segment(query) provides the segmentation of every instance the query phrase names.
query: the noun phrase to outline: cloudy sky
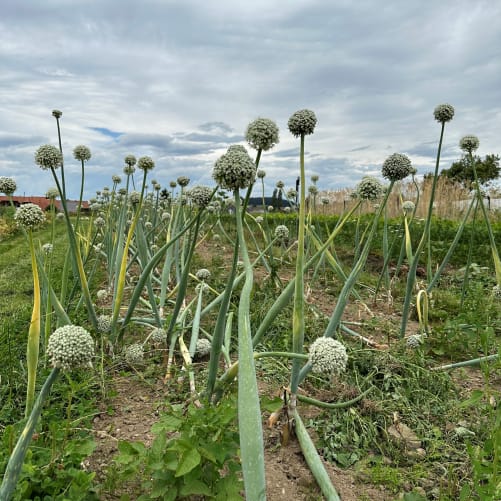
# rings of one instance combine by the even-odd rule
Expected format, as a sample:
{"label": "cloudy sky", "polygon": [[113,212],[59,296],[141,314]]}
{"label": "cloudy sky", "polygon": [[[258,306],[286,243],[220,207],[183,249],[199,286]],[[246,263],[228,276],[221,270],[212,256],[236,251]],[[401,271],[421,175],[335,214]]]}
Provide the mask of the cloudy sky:
{"label": "cloudy sky", "polygon": [[272,118],[280,128],[280,144],[264,154],[260,165],[267,173],[266,181],[270,191],[278,179],[293,187],[298,171],[298,141],[287,131],[287,120],[295,110],[309,108],[316,112],[318,122],[315,134],[307,137],[307,175],[318,174],[320,190],[354,186],[364,174],[379,175],[382,161],[394,151],[408,154],[421,175],[433,169],[440,128],[432,116],[435,105],[448,102],[456,108],[455,119],[446,126],[442,168],[461,156],[457,143],[464,134],[476,134],[480,139],[480,155],[501,152],[501,1],[425,0],[331,0],[230,0],[134,0],[2,0],[0,10],[0,176],[14,176],[18,185],[17,194],[40,195],[54,185],[49,172],[40,170],[34,163],[34,151],[45,142],[57,145],[56,122],[51,113],[54,108],[63,111],[61,122],[69,196],[78,196],[80,167],[71,154],[77,144],[88,145],[93,153],[86,170],[85,197],[89,197],[104,186],[111,186],[111,175],[122,173],[124,155],[150,155],[157,165],[150,175],[164,186],[181,175],[189,176],[192,184],[212,184],[211,173],[214,162],[232,144],[245,144],[246,124],[258,117]]}

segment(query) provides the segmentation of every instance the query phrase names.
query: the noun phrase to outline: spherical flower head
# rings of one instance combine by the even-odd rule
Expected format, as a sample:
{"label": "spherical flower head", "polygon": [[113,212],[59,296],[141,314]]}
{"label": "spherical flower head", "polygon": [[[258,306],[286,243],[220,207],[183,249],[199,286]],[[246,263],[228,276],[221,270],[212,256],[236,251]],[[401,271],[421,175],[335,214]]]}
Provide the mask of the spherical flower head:
{"label": "spherical flower head", "polygon": [[253,149],[267,151],[279,143],[279,130],[276,124],[273,120],[264,118],[258,118],[250,123],[247,128],[246,135],[246,140]]}
{"label": "spherical flower head", "polygon": [[56,214],[56,220],[57,220],[61,221],[65,219],[65,216],[63,212],[60,212]]}
{"label": "spherical flower head", "polygon": [[197,340],[196,347],[196,353],[198,357],[203,357],[208,355],[211,351],[211,343],[208,339],[202,338]]}
{"label": "spherical flower head", "polygon": [[170,181],[169,185],[172,189],[176,188],[177,184],[177,182],[175,181]]}
{"label": "spherical flower head", "polygon": [[162,186],[158,183],[156,183],[153,187],[155,191],[158,191],[156,192],[160,191],[161,187]]}
{"label": "spherical flower head", "polygon": [[324,205],[328,205],[330,203],[330,199],[327,197],[322,197],[321,199],[321,203]]}
{"label": "spherical flower head", "polygon": [[53,110],[52,111],[52,116],[53,116],[57,119],[61,118],[62,114],[63,113],[59,110],[55,109]]}
{"label": "spherical flower head", "polygon": [[297,191],[294,189],[292,188],[288,190],[286,196],[290,199],[295,199],[297,195]]}
{"label": "spherical flower head", "polygon": [[151,230],[153,226],[152,222],[148,221],[146,221],[144,225],[147,230]]}
{"label": "spherical flower head", "polygon": [[264,220],[262,216],[257,216],[255,219],[255,220],[257,224],[261,224]]}
{"label": "spherical flower head", "polygon": [[132,204],[138,204],[140,200],[141,196],[141,194],[140,193],[136,191],[132,191],[129,195],[129,199]]}
{"label": "spherical flower head", "polygon": [[104,218],[102,217],[98,217],[94,220],[94,224],[96,228],[102,228],[106,226],[106,222]]}
{"label": "spherical flower head", "polygon": [[213,190],[206,186],[195,186],[189,190],[188,195],[191,200],[193,204],[200,208],[205,208],[209,203],[211,199]]}
{"label": "spherical flower head", "polygon": [[412,167],[410,159],[406,155],[398,153],[394,153],[387,158],[383,163],[382,172],[383,177],[391,181],[398,181],[403,179],[408,176],[411,172]]}
{"label": "spherical flower head", "polygon": [[274,207],[270,205],[270,206],[267,207],[267,211],[269,212],[273,212],[274,208]]}
{"label": "spherical flower head", "polygon": [[[137,161],[135,156],[131,154],[128,154],[124,159],[126,166],[133,167],[135,166]],[[133,170],[132,172],[134,172]]]}
{"label": "spherical flower head", "polygon": [[471,153],[479,148],[479,140],[477,136],[472,135],[469,135],[462,137],[459,143],[460,149],[468,153]]}
{"label": "spherical flower head", "polygon": [[283,211],[286,213],[290,213],[291,209],[291,207],[287,206],[285,207],[284,207]]}
{"label": "spherical flower head", "polygon": [[63,159],[62,155],[60,151],[57,147],[47,144],[39,147],[35,153],[35,160],[36,164],[40,166],[44,170],[52,169],[56,169],[62,165]]}
{"label": "spherical flower head", "polygon": [[135,167],[132,165],[126,165],[123,169],[123,173],[128,176],[132,175],[135,171]]}
{"label": "spherical flower head", "polygon": [[14,218],[18,226],[21,226],[25,228],[30,230],[35,228],[41,225],[45,220],[45,216],[42,210],[38,205],[32,203],[28,203],[22,205],[18,207],[14,215]]}
{"label": "spherical flower head", "polygon": [[126,362],[133,366],[142,363],[144,359],[144,352],[143,345],[137,343],[127,346],[124,350],[124,355]]}
{"label": "spherical flower head", "polygon": [[413,334],[409,336],[408,336],[406,340],[406,346],[411,349],[416,349],[420,347],[423,342],[423,336],[422,336],[418,334]]}
{"label": "spherical flower head", "polygon": [[380,181],[374,177],[370,176],[364,176],[358,185],[356,190],[356,194],[363,200],[375,200],[381,197],[383,193],[383,187]]}
{"label": "spherical flower head", "polygon": [[311,345],[309,351],[309,359],[312,365],[312,369],[314,373],[325,374],[334,374],[338,375],[346,370],[346,368],[348,357],[345,346],[338,341],[327,337],[318,337]]}
{"label": "spherical flower head", "polygon": [[59,197],[59,192],[57,188],[56,187],[52,187],[48,189],[46,193],[46,198],[53,200]]}
{"label": "spherical flower head", "polygon": [[112,178],[113,183],[116,184],[120,184],[121,182],[121,177],[117,175],[113,175]]}
{"label": "spherical flower head", "polygon": [[289,229],[284,225],[279,225],[275,228],[274,235],[278,240],[284,240],[288,238],[289,234]]}
{"label": "spherical flower head", "polygon": [[152,158],[148,156],[144,156],[140,158],[139,158],[137,162],[137,167],[142,170],[146,172],[151,170],[154,168],[155,164]]}
{"label": "spherical flower head", "polygon": [[455,111],[453,106],[449,104],[441,104],[436,106],[434,110],[434,116],[437,121],[441,123],[445,123],[451,121],[454,116]]}
{"label": "spherical flower head", "polygon": [[314,184],[315,183],[319,180],[319,176],[317,175],[313,175],[311,176],[311,180]]}
{"label": "spherical flower head", "polygon": [[167,338],[167,334],[165,330],[161,328],[156,328],[151,332],[150,337],[151,342],[155,344],[159,344],[166,343]]}
{"label": "spherical flower head", "polygon": [[12,195],[16,190],[17,189],[17,185],[14,179],[10,177],[6,177],[2,176],[0,178],[0,193],[3,193],[8,196]]}
{"label": "spherical flower head", "polygon": [[101,315],[97,317],[97,332],[103,334],[109,332],[111,329],[112,319],[110,316],[106,315]]}
{"label": "spherical flower head", "polygon": [[44,243],[46,244],[43,244],[41,249],[43,254],[48,255],[52,254],[53,250],[53,244],[49,243]]}
{"label": "spherical flower head", "polygon": [[258,169],[256,174],[259,179],[263,179],[266,175],[266,172],[264,170],[260,169]]}
{"label": "spherical flower head", "polygon": [[284,182],[280,180],[276,182],[276,188],[280,190],[284,188]]}
{"label": "spherical flower head", "polygon": [[170,220],[171,216],[169,212],[163,212],[161,215],[161,220],[165,222]]}
{"label": "spherical flower head", "polygon": [[85,366],[91,366],[91,362],[94,355],[94,343],[92,337],[89,332],[82,327],[73,325],[66,325],[55,330],[49,338],[47,349],[47,353],[52,367],[56,367],[66,371]]}
{"label": "spherical flower head", "polygon": [[177,184],[182,187],[185,187],[189,184],[190,180],[188,177],[184,176],[181,176],[177,178]]}
{"label": "spherical flower head", "polygon": [[317,119],[314,112],[308,109],[304,109],[295,112],[288,120],[288,126],[289,130],[294,136],[298,137],[302,135],[309,135],[313,133],[317,123]]}
{"label": "spherical flower head", "polygon": [[87,146],[83,145],[79,145],[74,148],[73,153],[75,159],[78,160],[83,161],[81,162],[88,161],[91,157],[91,152],[89,148]]}
{"label": "spherical flower head", "polygon": [[493,298],[499,301],[500,299],[501,301],[501,286],[497,284],[493,287],[492,292]]}
{"label": "spherical flower head", "polygon": [[402,205],[402,209],[405,215],[413,213],[415,209],[415,205],[414,202],[407,200],[409,201],[405,201]]}
{"label": "spherical flower head", "polygon": [[311,195],[316,196],[318,193],[318,189],[315,185],[311,185],[308,187],[308,191]]}
{"label": "spherical flower head", "polygon": [[222,188],[234,191],[248,187],[254,182],[256,174],[256,167],[254,162],[250,157],[244,147],[239,145],[233,145],[228,148],[227,152],[220,157],[215,163],[213,171],[213,178]]}
{"label": "spherical flower head", "polygon": [[101,289],[97,291],[96,296],[99,301],[104,301],[108,296],[108,291],[105,289]]}
{"label": "spherical flower head", "polygon": [[196,277],[198,280],[205,281],[209,280],[211,275],[210,271],[207,269],[201,268],[203,269],[199,269],[196,273]]}

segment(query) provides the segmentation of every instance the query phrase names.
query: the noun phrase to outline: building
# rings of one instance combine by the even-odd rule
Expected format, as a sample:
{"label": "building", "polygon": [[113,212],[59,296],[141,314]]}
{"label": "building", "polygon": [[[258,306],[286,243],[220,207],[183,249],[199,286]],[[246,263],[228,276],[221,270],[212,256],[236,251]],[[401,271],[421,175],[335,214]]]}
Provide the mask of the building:
{"label": "building", "polygon": [[[14,196],[10,197],[4,196],[0,196],[0,207],[11,205],[11,199],[14,206],[18,207],[23,204],[30,203],[37,204],[43,211],[49,210],[51,200],[49,198],[37,196]],[[72,200],[67,200],[66,202],[69,213],[76,213],[78,206],[78,201]],[[82,201],[82,211],[86,213],[89,209],[89,201]],[[56,199],[54,202],[55,207],[58,212],[62,211],[61,201]]]}

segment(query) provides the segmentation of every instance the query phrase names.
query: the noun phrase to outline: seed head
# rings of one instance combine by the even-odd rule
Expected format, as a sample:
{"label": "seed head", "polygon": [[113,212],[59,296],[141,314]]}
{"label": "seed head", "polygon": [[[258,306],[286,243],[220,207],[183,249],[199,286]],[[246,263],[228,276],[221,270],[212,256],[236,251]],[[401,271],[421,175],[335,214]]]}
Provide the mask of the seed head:
{"label": "seed head", "polygon": [[374,177],[370,176],[364,176],[357,187],[356,192],[361,199],[366,200],[375,200],[381,197],[383,193],[383,187],[380,181]]}
{"label": "seed head", "polygon": [[61,164],[62,166],[63,159],[62,155],[60,151],[57,147],[47,144],[39,147],[35,153],[35,160],[36,164],[40,166],[44,170],[53,169],[57,169]]}
{"label": "seed head", "polygon": [[314,112],[308,109],[304,109],[295,112],[288,120],[288,126],[289,130],[293,135],[297,137],[303,135],[309,135],[313,133],[317,123],[317,119]]}
{"label": "seed head", "polygon": [[96,296],[99,301],[101,301],[105,300],[108,296],[108,291],[104,289],[101,289],[97,291]]}
{"label": "seed head", "polygon": [[405,201],[402,205],[402,209],[404,213],[405,214],[409,214],[413,213],[415,209],[415,205],[414,202],[407,200],[409,201]]}
{"label": "seed head", "polygon": [[311,345],[309,351],[309,359],[312,365],[312,372],[324,374],[336,374],[338,375],[346,370],[346,368],[348,357],[345,346],[338,341],[327,337],[318,337]]}
{"label": "seed head", "polygon": [[449,104],[439,104],[434,110],[434,116],[437,121],[441,123],[445,123],[451,121],[454,116],[455,111],[453,106]]}
{"label": "seed head", "polygon": [[133,366],[142,363],[144,359],[144,352],[143,345],[138,343],[127,346],[124,351],[124,355],[126,362]]}
{"label": "seed head", "polygon": [[6,177],[2,176],[0,178],[0,193],[3,193],[8,196],[12,195],[16,190],[17,189],[17,185],[14,179],[10,177]]}
{"label": "seed head", "polygon": [[257,169],[257,174],[256,174],[258,178],[262,179],[266,176],[266,172],[264,170],[260,169],[258,171]]}
{"label": "seed head", "polygon": [[46,255],[48,255],[52,254],[53,250],[53,244],[49,243],[46,243],[42,245],[42,253]]}
{"label": "seed head", "polygon": [[196,353],[198,357],[203,357],[208,355],[211,351],[211,343],[208,339],[202,338],[201,338],[197,340],[196,347]]}
{"label": "seed head", "polygon": [[150,337],[151,341],[155,344],[159,344],[166,343],[167,335],[166,331],[164,329],[160,328],[155,328],[151,333]]}
{"label": "seed head", "polygon": [[330,199],[327,197],[321,197],[321,203],[324,205],[328,205],[330,203]]}
{"label": "seed head", "polygon": [[125,164],[130,167],[134,167],[135,166],[137,161],[135,156],[131,154],[128,154],[124,159]]}
{"label": "seed head", "polygon": [[238,145],[233,145],[228,148],[227,152],[220,157],[215,163],[213,171],[213,177],[222,188],[235,191],[249,186],[254,182],[256,174],[256,168],[255,164],[248,154],[246,149],[242,146]]}
{"label": "seed head", "polygon": [[403,179],[408,176],[411,172],[412,167],[410,159],[406,155],[398,153],[394,153],[385,160],[383,164],[382,171],[382,176],[391,181],[398,181]]}
{"label": "seed head", "polygon": [[59,197],[59,192],[57,188],[56,187],[52,187],[48,189],[46,193],[46,198],[53,200]]}
{"label": "seed head", "polygon": [[39,226],[45,221],[45,216],[42,210],[38,205],[32,203],[28,203],[22,205],[18,207],[14,215],[14,218],[18,226],[22,226],[26,229],[30,229],[30,230]]}
{"label": "seed head", "polygon": [[279,225],[275,228],[274,235],[278,240],[284,240],[288,238],[289,234],[289,229],[284,225]]}
{"label": "seed head", "polygon": [[52,111],[52,116],[53,116],[57,119],[58,119],[62,116],[62,112],[59,110],[55,109],[53,110]]}
{"label": "seed head", "polygon": [[97,317],[97,332],[103,334],[108,332],[111,330],[112,318],[108,315],[101,315]]}
{"label": "seed head", "polygon": [[81,162],[88,161],[91,157],[91,153],[90,149],[86,146],[83,145],[79,145],[74,148],[73,153],[75,159],[78,160],[83,161]]}
{"label": "seed head", "polygon": [[106,226],[106,222],[104,218],[102,217],[98,217],[94,220],[94,224],[96,228],[102,228]]}
{"label": "seed head", "polygon": [[189,184],[190,180],[188,177],[184,176],[181,176],[177,178],[177,184],[182,187],[185,187]]}
{"label": "seed head", "polygon": [[113,183],[116,184],[120,184],[121,182],[121,177],[117,175],[113,175],[112,178]]}
{"label": "seed head", "polygon": [[312,196],[316,196],[318,193],[318,189],[315,185],[311,185],[308,187],[308,191]]}
{"label": "seed head", "polygon": [[211,275],[210,271],[207,269],[201,268],[203,269],[199,269],[196,273],[196,277],[198,280],[205,281],[209,280]]}
{"label": "seed head", "polygon": [[94,355],[94,342],[89,332],[82,327],[73,325],[66,325],[55,330],[49,338],[47,352],[50,362],[53,367],[58,367],[64,370],[71,370],[78,367],[87,366],[91,366],[91,361]]}
{"label": "seed head", "polygon": [[250,123],[247,128],[246,135],[246,140],[253,149],[267,151],[279,143],[279,130],[276,124],[273,120],[264,118],[258,118]]}
{"label": "seed head", "polygon": [[195,186],[188,191],[188,197],[192,200],[193,204],[200,208],[205,208],[209,204],[212,194],[213,190],[206,186]]}
{"label": "seed head", "polygon": [[153,169],[155,165],[155,164],[151,157],[147,156],[142,156],[144,157],[139,158],[137,162],[137,167],[142,170],[145,171],[149,171]]}
{"label": "seed head", "polygon": [[423,338],[421,335],[417,334],[413,334],[409,336],[408,336],[406,340],[406,345],[408,348],[415,349],[419,348],[420,346],[423,342]]}
{"label": "seed head", "polygon": [[459,145],[462,150],[466,152],[471,153],[479,148],[479,140],[477,136],[472,135],[468,135],[463,137],[460,141]]}
{"label": "seed head", "polygon": [[141,196],[141,194],[140,193],[136,191],[132,191],[129,195],[129,199],[132,204],[138,204],[140,200]]}
{"label": "seed head", "polygon": [[497,284],[493,287],[492,292],[493,298],[499,301],[500,299],[501,301],[501,286]]}
{"label": "seed head", "polygon": [[319,180],[319,176],[315,174],[311,176],[311,180],[314,184],[315,183]]}

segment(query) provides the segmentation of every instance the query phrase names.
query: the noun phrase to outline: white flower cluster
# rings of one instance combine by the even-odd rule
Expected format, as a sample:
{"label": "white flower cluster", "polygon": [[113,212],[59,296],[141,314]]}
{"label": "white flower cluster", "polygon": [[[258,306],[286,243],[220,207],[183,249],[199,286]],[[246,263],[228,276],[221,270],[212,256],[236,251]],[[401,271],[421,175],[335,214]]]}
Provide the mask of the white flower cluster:
{"label": "white flower cluster", "polygon": [[56,187],[52,187],[48,189],[46,193],[46,198],[53,200],[58,197],[59,197],[59,192],[57,188]]}
{"label": "white flower cluster", "polygon": [[381,197],[383,193],[383,187],[380,181],[374,177],[370,176],[364,176],[360,182],[357,187],[356,192],[361,199],[366,200],[375,200]]}
{"label": "white flower cluster", "polygon": [[443,123],[450,121],[454,116],[455,111],[453,106],[449,104],[439,104],[434,110],[434,117],[438,122]]}
{"label": "white flower cluster", "polygon": [[207,269],[201,268],[203,269],[199,269],[196,273],[196,277],[198,280],[205,281],[209,280],[209,279],[211,275],[210,271]]}
{"label": "white flower cluster", "polygon": [[46,243],[42,245],[42,253],[46,255],[48,255],[52,254],[53,250],[53,244],[49,243]]}
{"label": "white flower cluster", "polygon": [[264,220],[262,216],[257,216],[255,219],[255,220],[257,224],[261,224]]}
{"label": "white flower cluster", "polygon": [[228,148],[227,152],[220,157],[215,163],[213,171],[213,177],[218,184],[224,189],[232,190],[232,191],[246,188],[254,182],[256,174],[256,167],[254,162],[250,157],[244,147],[239,145],[233,145]]}
{"label": "white flower cluster", "polygon": [[14,215],[14,219],[18,225],[28,229],[32,229],[36,227],[41,225],[45,220],[45,216],[42,210],[38,205],[32,203],[28,203],[22,205],[18,207]]}
{"label": "white flower cluster", "polygon": [[382,176],[391,181],[398,181],[403,179],[412,173],[412,167],[410,159],[406,155],[398,153],[394,153],[387,158],[384,162],[382,168]]}
{"label": "white flower cluster", "polygon": [[1,176],[0,179],[0,193],[4,193],[6,195],[11,195],[16,191],[17,187],[17,185],[14,179],[10,177]]}
{"label": "white flower cluster", "polygon": [[328,205],[330,203],[330,199],[327,197],[321,197],[321,203],[324,205]]}
{"label": "white flower cluster", "polygon": [[52,169],[57,169],[61,164],[62,166],[63,159],[62,155],[60,151],[57,147],[47,144],[39,147],[35,153],[35,160],[36,164],[40,166],[43,170]]}
{"label": "white flower cluster", "polygon": [[256,174],[259,179],[263,179],[266,175],[266,172],[264,170],[260,169],[258,169]]}
{"label": "white flower cluster", "polygon": [[281,190],[283,189],[285,185],[283,181],[279,180],[276,184],[276,189],[277,187],[280,191]]}
{"label": "white flower cluster", "polygon": [[197,340],[196,347],[196,353],[199,357],[203,357],[209,354],[211,350],[211,343],[208,339],[202,338]]}
{"label": "white flower cluster", "polygon": [[82,145],[79,145],[74,148],[73,153],[75,159],[83,162],[84,161],[88,161],[91,157],[91,153],[90,149],[86,146]]}
{"label": "white flower cluster", "polygon": [[110,316],[106,315],[101,315],[97,317],[97,331],[100,333],[106,333],[110,331],[111,330],[111,326],[112,320]]}
{"label": "white flower cluster", "polygon": [[195,186],[188,191],[188,197],[192,200],[193,204],[200,208],[205,208],[209,204],[212,194],[212,189],[206,186]]}
{"label": "white flower cluster", "polygon": [[143,171],[147,171],[152,170],[155,166],[155,164],[152,158],[148,156],[144,156],[140,158],[139,158],[137,162],[137,167]]}
{"label": "white flower cluster", "polygon": [[137,343],[127,346],[124,350],[124,356],[127,363],[134,365],[142,363],[144,359],[144,352],[143,345]]}
{"label": "white flower cluster", "polygon": [[275,238],[276,238],[280,240],[284,240],[288,238],[289,234],[289,229],[284,225],[278,225],[275,229],[274,234]]}
{"label": "white flower cluster", "polygon": [[113,183],[116,184],[120,184],[121,182],[121,177],[117,175],[113,175],[112,178]]}
{"label": "white flower cluster", "polygon": [[316,196],[318,194],[318,190],[317,186],[313,185],[311,185],[308,187],[308,191],[311,195]]}
{"label": "white flower cluster", "polygon": [[309,351],[309,359],[312,365],[312,369],[314,373],[327,374],[334,374],[338,375],[346,370],[346,368],[348,357],[346,349],[344,345],[338,341],[327,337],[318,337],[311,345]]}
{"label": "white flower cluster", "polygon": [[101,289],[97,291],[96,296],[99,301],[101,301],[105,300],[108,296],[108,291],[105,289]]}
{"label": "white flower cluster", "polygon": [[295,112],[288,120],[288,126],[289,130],[293,135],[297,137],[303,135],[309,135],[313,133],[317,123],[317,119],[314,112],[308,109],[304,109]]}
{"label": "white flower cluster", "polygon": [[163,212],[161,215],[161,220],[164,221],[169,221],[171,217],[171,214],[168,212]]}
{"label": "white flower cluster", "polygon": [[246,140],[253,149],[267,151],[279,143],[279,130],[276,124],[273,120],[264,118],[258,118],[250,123],[247,128],[246,135]]}
{"label": "white flower cluster", "polygon": [[405,214],[410,214],[415,211],[415,206],[414,202],[410,201],[405,201],[402,205],[402,209]]}
{"label": "white flower cluster", "polygon": [[191,179],[185,176],[181,176],[177,178],[177,184],[182,187],[185,187],[189,184],[190,180]]}
{"label": "white flower cluster", "polygon": [[129,195],[129,199],[132,204],[138,204],[140,200],[141,196],[139,192],[135,191],[132,191]]}
{"label": "white flower cluster", "polygon": [[159,344],[166,343],[166,337],[167,335],[165,330],[161,328],[156,328],[151,332],[150,337],[151,341],[155,344]]}
{"label": "white flower cluster", "polygon": [[106,222],[104,218],[102,217],[98,217],[94,220],[94,224],[96,228],[102,228],[106,226]]}
{"label": "white flower cluster", "polygon": [[478,149],[479,145],[479,138],[473,135],[468,135],[461,138],[459,145],[462,150],[466,152],[470,153]]}
{"label": "white flower cluster", "polygon": [[58,367],[64,370],[70,370],[78,367],[91,365],[91,361],[94,355],[94,342],[89,332],[82,327],[73,325],[66,325],[55,330],[49,338],[47,350],[47,354],[53,367]]}
{"label": "white flower cluster", "polygon": [[406,346],[411,349],[415,349],[419,348],[424,341],[424,337],[422,335],[418,334],[413,334],[409,336],[408,336],[406,340]]}
{"label": "white flower cluster", "polygon": [[492,292],[493,297],[497,300],[501,300],[501,286],[497,284],[493,287]]}
{"label": "white flower cluster", "polygon": [[[130,154],[124,158],[124,160],[125,164],[130,167],[133,167],[136,163],[136,158],[134,155]],[[131,173],[132,174],[134,171],[131,172]]]}

